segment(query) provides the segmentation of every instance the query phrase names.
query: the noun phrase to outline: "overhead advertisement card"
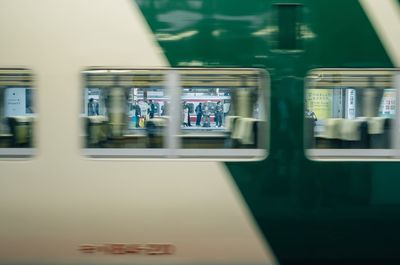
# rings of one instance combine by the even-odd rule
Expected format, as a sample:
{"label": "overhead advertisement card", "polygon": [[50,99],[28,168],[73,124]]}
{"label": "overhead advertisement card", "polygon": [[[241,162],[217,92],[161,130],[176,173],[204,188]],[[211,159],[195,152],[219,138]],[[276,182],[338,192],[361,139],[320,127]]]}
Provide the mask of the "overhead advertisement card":
{"label": "overhead advertisement card", "polygon": [[6,88],[5,91],[4,103],[5,107],[5,115],[6,117],[27,115],[26,114],[26,94],[25,92],[26,88]]}
{"label": "overhead advertisement card", "polygon": [[349,119],[353,119],[355,118],[356,106],[356,93],[355,89],[348,88],[347,90],[346,88],[346,107],[345,118]]}

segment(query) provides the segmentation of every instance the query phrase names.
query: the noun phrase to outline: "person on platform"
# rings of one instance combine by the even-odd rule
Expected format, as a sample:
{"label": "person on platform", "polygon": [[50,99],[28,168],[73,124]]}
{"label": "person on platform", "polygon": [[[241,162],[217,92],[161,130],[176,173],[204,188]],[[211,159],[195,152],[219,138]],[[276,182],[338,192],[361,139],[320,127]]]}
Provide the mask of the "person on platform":
{"label": "person on platform", "polygon": [[137,128],[141,127],[139,125],[140,118],[141,112],[141,111],[140,107],[136,100],[135,100],[132,106],[131,105],[131,110],[133,113],[132,112],[134,119],[133,117],[135,126]]}
{"label": "person on platform", "polygon": [[185,102],[183,102],[183,126],[187,127],[191,127],[190,116],[190,110],[189,105]]}
{"label": "person on platform", "polygon": [[148,111],[149,117],[150,119],[154,118],[155,110],[155,106],[152,100],[149,100],[149,107]]}
{"label": "person on platform", "polygon": [[95,116],[99,115],[99,104],[93,99],[95,98],[90,98],[88,104],[88,116]]}
{"label": "person on platform", "polygon": [[204,103],[203,112],[203,127],[210,127],[210,108],[209,103],[211,102],[206,102]]}
{"label": "person on platform", "polygon": [[200,126],[201,121],[203,114],[203,107],[201,102],[196,106],[195,110],[196,114],[196,126]]}
{"label": "person on platform", "polygon": [[215,117],[216,127],[221,127],[222,125],[223,108],[220,101],[218,101],[216,106],[215,109]]}

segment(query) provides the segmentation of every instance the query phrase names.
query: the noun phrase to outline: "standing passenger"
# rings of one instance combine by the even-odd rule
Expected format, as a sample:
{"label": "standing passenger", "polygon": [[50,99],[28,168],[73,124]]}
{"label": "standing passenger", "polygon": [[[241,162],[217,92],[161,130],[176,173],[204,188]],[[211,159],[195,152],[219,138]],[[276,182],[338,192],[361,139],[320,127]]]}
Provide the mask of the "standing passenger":
{"label": "standing passenger", "polygon": [[161,107],[161,116],[166,116],[167,114],[167,102],[165,102]]}
{"label": "standing passenger", "polygon": [[207,103],[204,103],[203,114],[204,119],[203,120],[203,127],[210,127],[210,115],[209,102],[205,102]]}
{"label": "standing passenger", "polygon": [[135,100],[133,105],[131,106],[133,113],[133,114],[135,118],[134,123],[135,123],[135,127],[138,128],[140,127],[139,124],[141,112],[140,106],[138,104],[136,100]]}
{"label": "standing passenger", "polygon": [[217,127],[221,127],[222,125],[222,115],[223,109],[220,101],[218,101],[215,109],[215,115],[216,125]]}
{"label": "standing passenger", "polygon": [[96,102],[95,102],[93,98],[90,98],[88,104],[88,116],[94,116],[99,115],[99,104]]}
{"label": "standing passenger", "polygon": [[191,126],[191,122],[190,109],[189,104],[186,104],[187,112],[187,123],[190,128]]}
{"label": "standing passenger", "polygon": [[201,102],[196,106],[195,111],[197,116],[196,119],[196,126],[200,126],[201,119],[203,114],[202,104]]}
{"label": "standing passenger", "polygon": [[187,127],[188,126],[187,119],[189,110],[188,109],[185,101],[184,100],[182,107],[182,120],[183,118],[182,122],[184,127]]}
{"label": "standing passenger", "polygon": [[150,119],[154,118],[155,108],[155,106],[152,100],[150,100],[149,103],[149,110],[148,108],[149,117]]}
{"label": "standing passenger", "polygon": [[189,106],[185,101],[183,104],[183,120],[184,126],[191,127],[190,114],[190,110]]}

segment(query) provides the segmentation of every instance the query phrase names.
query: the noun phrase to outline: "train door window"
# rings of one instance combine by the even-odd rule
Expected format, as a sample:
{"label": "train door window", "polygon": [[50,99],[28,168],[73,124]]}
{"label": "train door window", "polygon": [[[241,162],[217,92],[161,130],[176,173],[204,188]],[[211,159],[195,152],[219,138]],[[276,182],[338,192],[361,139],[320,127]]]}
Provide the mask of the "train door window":
{"label": "train door window", "polygon": [[312,159],[388,159],[399,158],[399,134],[394,132],[399,131],[398,98],[400,87],[399,77],[400,71],[392,69],[344,69],[338,70],[328,69],[310,71],[306,79],[305,100],[305,115],[304,136],[306,152]]}
{"label": "train door window", "polygon": [[34,105],[34,99],[35,93],[32,87],[32,74],[30,70],[22,69],[0,69],[0,157],[5,158],[13,158],[28,157],[34,155],[34,142],[33,137],[34,123],[36,119],[36,115]]}
{"label": "train door window", "polygon": [[267,107],[266,103],[267,87],[267,76],[264,71],[253,69],[144,69],[140,70],[130,69],[91,69],[83,72],[85,83],[82,100],[83,139],[85,153],[90,156],[99,157],[163,157],[174,158],[183,157],[194,158],[259,159],[265,157],[267,146]]}

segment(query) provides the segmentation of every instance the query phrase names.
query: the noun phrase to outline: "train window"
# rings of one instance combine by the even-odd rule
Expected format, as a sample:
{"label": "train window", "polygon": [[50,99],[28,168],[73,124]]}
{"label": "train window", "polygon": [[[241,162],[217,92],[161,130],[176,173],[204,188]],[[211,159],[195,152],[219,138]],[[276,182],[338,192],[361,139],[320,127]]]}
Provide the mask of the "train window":
{"label": "train window", "polygon": [[181,119],[180,135],[182,151],[185,155],[212,156],[221,149],[233,149],[232,155],[249,154],[260,155],[265,148],[265,124],[266,120],[265,111],[265,91],[263,87],[263,82],[259,71],[251,70],[189,70],[180,72],[181,80]]}
{"label": "train window", "polygon": [[84,131],[84,141],[87,154],[95,156],[165,156],[165,131],[168,121],[166,117],[166,106],[169,99],[164,83],[165,72],[158,70],[108,70],[98,69],[84,71],[85,88],[83,92],[83,100],[82,115]]}
{"label": "train window", "polygon": [[36,116],[34,109],[34,97],[35,93],[32,87],[32,75],[31,71],[23,69],[0,69],[0,157],[8,158],[28,157],[34,155],[33,126]]}
{"label": "train window", "polygon": [[306,152],[312,159],[388,159],[399,158],[399,136],[397,132],[399,128],[398,102],[397,98],[400,91],[400,71],[392,69],[364,69],[360,70],[352,69],[333,70],[329,69],[312,70],[306,78],[305,99],[305,116],[304,135]]}
{"label": "train window", "polygon": [[263,158],[266,154],[267,135],[266,124],[267,117],[266,94],[267,75],[264,71],[253,69],[111,69],[90,69],[82,73],[85,83],[82,100],[83,137],[85,154],[96,157],[158,157],[177,158],[181,157],[200,158],[247,159]]}

